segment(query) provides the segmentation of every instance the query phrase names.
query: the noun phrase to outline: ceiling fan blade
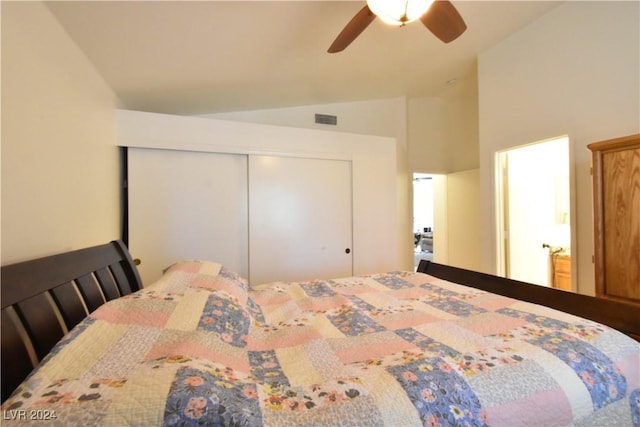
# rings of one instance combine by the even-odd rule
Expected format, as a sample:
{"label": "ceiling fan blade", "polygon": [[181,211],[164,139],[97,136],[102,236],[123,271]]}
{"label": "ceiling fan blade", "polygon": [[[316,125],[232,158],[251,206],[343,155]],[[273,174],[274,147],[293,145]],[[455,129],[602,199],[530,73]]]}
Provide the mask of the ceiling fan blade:
{"label": "ceiling fan blade", "polygon": [[429,9],[420,19],[425,26],[437,37],[445,43],[449,43],[459,37],[466,29],[466,24],[457,10],[449,0],[435,0]]}
{"label": "ceiling fan blade", "polygon": [[356,39],[361,32],[377,17],[371,11],[368,6],[365,6],[353,17],[337,37],[327,51],[330,53],[336,53],[345,49],[352,41]]}

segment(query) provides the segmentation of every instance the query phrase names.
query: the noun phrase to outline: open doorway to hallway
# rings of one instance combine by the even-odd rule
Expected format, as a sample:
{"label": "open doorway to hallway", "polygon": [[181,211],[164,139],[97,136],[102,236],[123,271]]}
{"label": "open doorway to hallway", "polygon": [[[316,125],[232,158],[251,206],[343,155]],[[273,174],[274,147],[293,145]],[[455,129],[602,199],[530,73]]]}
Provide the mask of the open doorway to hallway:
{"label": "open doorway to hallway", "polygon": [[572,290],[571,270],[570,157],[569,137],[564,136],[509,149],[496,154],[497,213],[498,228],[498,272],[506,277],[531,283],[568,290]]}
{"label": "open doorway to hallway", "polygon": [[424,259],[432,261],[434,253],[433,244],[434,216],[434,183],[432,175],[416,173],[413,176],[413,221],[414,243],[414,266],[416,269],[420,260]]}

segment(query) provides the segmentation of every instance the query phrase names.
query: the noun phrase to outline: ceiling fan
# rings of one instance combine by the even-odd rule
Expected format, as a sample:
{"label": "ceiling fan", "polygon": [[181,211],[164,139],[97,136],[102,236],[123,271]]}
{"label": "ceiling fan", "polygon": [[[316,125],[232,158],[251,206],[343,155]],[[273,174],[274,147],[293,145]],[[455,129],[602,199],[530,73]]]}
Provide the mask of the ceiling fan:
{"label": "ceiling fan", "polygon": [[351,42],[357,38],[376,17],[380,17],[384,22],[394,25],[403,26],[410,22],[418,19],[437,37],[446,44],[459,37],[467,28],[463,19],[451,2],[446,0],[367,0],[367,4],[354,16],[337,37],[328,49],[328,53],[336,53],[345,49]]}

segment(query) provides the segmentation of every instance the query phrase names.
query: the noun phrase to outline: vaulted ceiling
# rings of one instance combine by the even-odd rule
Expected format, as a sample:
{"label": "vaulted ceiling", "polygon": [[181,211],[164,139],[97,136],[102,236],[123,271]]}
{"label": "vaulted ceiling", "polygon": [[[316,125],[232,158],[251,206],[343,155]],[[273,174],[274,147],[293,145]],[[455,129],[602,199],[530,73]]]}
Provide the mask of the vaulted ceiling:
{"label": "vaulted ceiling", "polygon": [[469,27],[461,37],[447,45],[437,39],[418,20],[401,28],[388,26],[376,19],[343,53],[327,54],[328,47],[344,26],[365,5],[364,1],[237,1],[46,1],[48,7],[119,97],[124,108],[176,114],[195,114],[341,102],[404,96],[411,97],[440,96],[448,80],[474,78],[477,55],[560,4],[555,1],[452,1]]}

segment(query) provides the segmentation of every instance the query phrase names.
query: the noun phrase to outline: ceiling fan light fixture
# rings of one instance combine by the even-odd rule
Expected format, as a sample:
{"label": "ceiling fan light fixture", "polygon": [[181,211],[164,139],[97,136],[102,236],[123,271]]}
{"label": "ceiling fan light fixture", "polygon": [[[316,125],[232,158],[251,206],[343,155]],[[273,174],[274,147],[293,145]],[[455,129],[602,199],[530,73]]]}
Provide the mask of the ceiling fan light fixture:
{"label": "ceiling fan light fixture", "polygon": [[401,26],[420,18],[430,7],[434,0],[367,0],[367,4],[370,10],[383,21],[388,24],[397,26]]}

